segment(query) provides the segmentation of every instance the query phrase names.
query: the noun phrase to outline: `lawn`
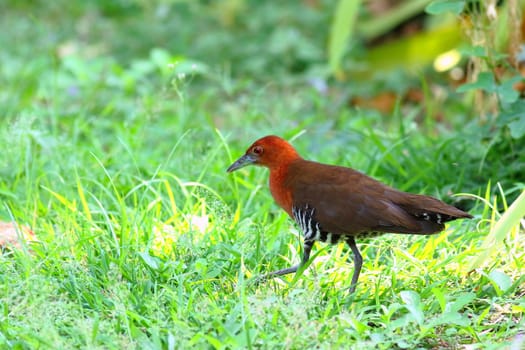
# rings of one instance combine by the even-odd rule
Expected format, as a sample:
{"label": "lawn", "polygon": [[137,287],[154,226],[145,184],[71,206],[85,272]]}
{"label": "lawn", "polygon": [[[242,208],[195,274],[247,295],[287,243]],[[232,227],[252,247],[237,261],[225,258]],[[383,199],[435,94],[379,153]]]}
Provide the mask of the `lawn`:
{"label": "lawn", "polygon": [[[327,77],[324,51],[335,1],[317,1],[280,4],[243,2],[140,1],[112,2],[25,1],[1,3],[0,138],[3,152],[0,158],[0,221],[32,229],[36,240],[17,249],[5,248],[0,256],[0,349],[185,349],[304,348],[451,349],[519,349],[525,347],[525,226],[513,225],[475,270],[471,268],[498,219],[525,188],[525,137],[504,123],[525,123],[515,108],[525,108],[519,100],[499,123],[485,123],[471,96],[458,92],[435,74],[413,74],[401,70],[359,81]],[[300,262],[302,235],[289,217],[275,204],[267,187],[267,169],[250,167],[228,175],[226,169],[255,139],[271,133],[289,139],[306,159],[352,167],[401,190],[432,195],[469,211],[475,218],[451,222],[443,233],[431,236],[389,235],[357,242],[365,261],[355,295],[348,294],[353,267],[351,250],[343,244],[333,246],[317,243],[313,250],[314,260],[301,276],[292,275],[257,284],[255,276]],[[389,114],[350,104],[353,96],[378,94],[389,89],[400,95],[410,86],[422,91],[423,99],[415,104],[398,97]],[[366,47],[358,45],[346,57],[355,64]]]}

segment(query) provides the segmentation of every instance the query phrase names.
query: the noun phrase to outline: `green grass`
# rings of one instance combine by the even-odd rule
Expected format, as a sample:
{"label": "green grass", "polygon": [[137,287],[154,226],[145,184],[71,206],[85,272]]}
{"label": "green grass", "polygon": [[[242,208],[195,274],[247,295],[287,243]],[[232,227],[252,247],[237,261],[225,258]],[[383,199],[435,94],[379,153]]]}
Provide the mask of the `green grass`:
{"label": "green grass", "polygon": [[[469,273],[468,266],[478,255],[484,239],[499,216],[503,197],[516,198],[524,182],[506,175],[510,170],[493,164],[490,157],[480,159],[489,146],[475,131],[454,129],[455,121],[451,119],[448,128],[429,120],[422,129],[417,121],[424,114],[418,106],[398,110],[390,120],[370,111],[349,110],[338,93],[322,95],[305,82],[307,78],[277,69],[266,78],[264,67],[272,66],[272,58],[264,58],[254,77],[226,73],[220,66],[229,56],[205,58],[217,36],[234,44],[235,33],[211,30],[209,13],[195,25],[207,27],[210,47],[180,47],[190,53],[141,49],[170,32],[154,21],[154,9],[126,9],[136,16],[150,16],[148,22],[110,16],[112,9],[98,4],[88,22],[112,29],[109,38],[94,36],[110,49],[93,57],[82,51],[67,57],[57,56],[55,49],[68,40],[83,43],[71,20],[57,16],[60,9],[42,3],[30,11],[42,11],[40,16],[27,15],[24,5],[1,12],[7,28],[0,35],[8,44],[2,54],[0,108],[3,112],[0,135],[3,152],[0,162],[0,220],[31,226],[39,240],[23,250],[0,254],[0,347],[16,349],[88,348],[92,349],[267,348],[459,348],[466,343],[482,349],[507,347],[524,328],[525,243],[522,227],[510,232],[499,250],[490,255],[483,268]],[[359,243],[365,261],[355,297],[347,295],[353,267],[350,251],[345,245],[330,247],[318,243],[313,250],[316,258],[299,279],[289,276],[255,286],[251,277],[296,263],[300,258],[301,236],[289,218],[274,204],[267,188],[267,170],[250,168],[229,175],[224,171],[254,139],[274,133],[293,140],[299,151],[310,159],[354,167],[401,189],[434,195],[469,208],[475,219],[450,223],[445,232],[431,237],[389,235]],[[460,191],[482,196],[487,201],[451,197]],[[188,61],[190,69],[168,67],[177,57]],[[182,35],[188,43],[194,34],[187,18]],[[501,182],[502,191],[485,193],[487,183]],[[272,12],[266,7],[255,19],[266,23]],[[232,57],[239,60],[246,48],[232,46]],[[191,64],[202,62],[202,73],[191,74]],[[445,114],[467,108],[456,101]],[[198,11],[190,6],[174,16],[183,21],[185,12]],[[127,33],[138,33],[150,42],[143,43]],[[79,17],[83,8],[71,8]],[[247,61],[240,71],[249,72]],[[71,40],[66,29],[76,32]]]}

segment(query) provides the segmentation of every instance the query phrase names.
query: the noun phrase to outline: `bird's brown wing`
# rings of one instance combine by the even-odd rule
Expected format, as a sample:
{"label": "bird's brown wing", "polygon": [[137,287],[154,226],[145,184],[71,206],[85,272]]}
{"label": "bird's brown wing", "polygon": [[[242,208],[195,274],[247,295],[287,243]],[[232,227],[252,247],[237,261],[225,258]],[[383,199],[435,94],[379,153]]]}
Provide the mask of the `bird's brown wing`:
{"label": "bird's brown wing", "polygon": [[[433,221],[426,219],[421,215],[428,209],[418,206],[420,201],[431,206],[428,210],[438,213],[443,211],[440,206],[450,207],[461,213],[466,214],[459,210],[431,197],[408,194],[393,189],[353,169],[301,160],[290,165],[285,185],[291,189],[294,205],[301,207],[307,205],[315,208],[315,218],[320,224],[323,230],[338,234],[354,234],[373,231],[397,233],[434,233],[443,229],[443,222],[448,220]],[[458,214],[454,210],[446,215]]]}

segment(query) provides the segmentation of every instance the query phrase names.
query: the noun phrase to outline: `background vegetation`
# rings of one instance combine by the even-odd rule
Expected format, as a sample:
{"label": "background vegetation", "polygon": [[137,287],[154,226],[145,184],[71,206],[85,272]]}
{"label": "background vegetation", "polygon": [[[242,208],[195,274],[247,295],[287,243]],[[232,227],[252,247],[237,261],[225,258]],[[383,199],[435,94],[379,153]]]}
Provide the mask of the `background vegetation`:
{"label": "background vegetation", "polygon": [[[215,1],[92,1],[10,1],[0,3],[0,95],[2,156],[0,160],[0,220],[32,228],[38,241],[15,249],[6,248],[0,258],[0,347],[17,349],[116,348],[158,349],[201,348],[484,348],[523,348],[525,263],[522,212],[512,211],[511,224],[485,253],[482,265],[472,265],[503,212],[523,192],[525,180],[525,109],[520,94],[521,71],[512,54],[513,7],[520,9],[515,0],[500,5],[498,21],[491,21],[482,2],[444,1],[424,10],[430,1],[411,1],[404,7],[385,1],[365,1],[341,14],[345,1],[322,0],[286,2],[235,0]],[[388,236],[360,243],[365,263],[355,297],[347,294],[353,266],[349,249],[318,244],[314,249],[316,259],[299,279],[291,276],[255,286],[249,278],[299,261],[300,233],[273,201],[267,189],[267,171],[250,168],[228,176],[224,170],[252,141],[268,133],[290,138],[303,156],[323,162],[351,166],[403,190],[435,195],[470,211],[475,219],[451,223],[444,233],[430,237]],[[432,67],[431,47],[438,47],[437,54],[452,49],[441,42],[444,31],[455,36],[461,59],[441,74]]]}

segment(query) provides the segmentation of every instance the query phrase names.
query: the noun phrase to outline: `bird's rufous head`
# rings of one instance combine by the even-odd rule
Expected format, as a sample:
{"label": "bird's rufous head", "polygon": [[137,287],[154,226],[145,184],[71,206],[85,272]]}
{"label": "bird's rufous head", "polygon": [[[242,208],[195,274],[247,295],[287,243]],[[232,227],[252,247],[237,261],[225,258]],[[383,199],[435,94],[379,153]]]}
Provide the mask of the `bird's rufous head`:
{"label": "bird's rufous head", "polygon": [[227,172],[232,172],[246,166],[254,164],[267,167],[271,170],[297,159],[300,157],[294,148],[285,140],[277,136],[271,135],[259,139],[252,144],[247,150],[245,154],[232,164],[227,170]]}

